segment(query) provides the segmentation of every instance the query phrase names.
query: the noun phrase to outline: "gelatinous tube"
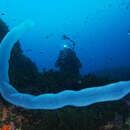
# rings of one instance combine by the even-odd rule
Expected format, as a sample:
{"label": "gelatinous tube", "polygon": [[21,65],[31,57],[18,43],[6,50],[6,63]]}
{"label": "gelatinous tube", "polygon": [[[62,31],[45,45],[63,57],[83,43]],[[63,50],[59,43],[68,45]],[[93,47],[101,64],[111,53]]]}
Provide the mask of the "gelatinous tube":
{"label": "gelatinous tube", "polygon": [[29,94],[21,93],[16,90],[13,86],[9,84],[8,70],[9,66],[8,61],[10,57],[11,50],[15,42],[28,30],[33,26],[33,22],[28,20],[12,29],[4,38],[1,44],[0,45],[0,93],[5,100],[15,105],[30,109],[49,109],[51,110],[60,108],[66,106],[77,106],[75,107],[87,106],[96,103],[101,102],[118,100],[130,93],[130,81],[123,81],[98,87],[95,87],[83,89],[79,91],[66,90],[59,93],[54,94],[52,93],[47,94],[43,94],[36,96]]}

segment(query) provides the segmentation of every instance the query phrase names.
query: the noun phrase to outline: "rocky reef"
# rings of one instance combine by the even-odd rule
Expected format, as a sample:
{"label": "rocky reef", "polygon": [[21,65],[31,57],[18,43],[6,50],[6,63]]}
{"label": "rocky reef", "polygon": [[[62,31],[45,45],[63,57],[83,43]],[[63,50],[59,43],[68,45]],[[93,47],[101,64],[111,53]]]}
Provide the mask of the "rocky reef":
{"label": "rocky reef", "polygon": [[55,64],[56,67],[60,68],[60,71],[64,72],[62,73],[67,72],[77,74],[79,74],[79,70],[82,66],[82,64],[81,64],[79,59],[78,59],[74,50],[70,48],[64,48],[64,49],[60,51],[59,56]]}

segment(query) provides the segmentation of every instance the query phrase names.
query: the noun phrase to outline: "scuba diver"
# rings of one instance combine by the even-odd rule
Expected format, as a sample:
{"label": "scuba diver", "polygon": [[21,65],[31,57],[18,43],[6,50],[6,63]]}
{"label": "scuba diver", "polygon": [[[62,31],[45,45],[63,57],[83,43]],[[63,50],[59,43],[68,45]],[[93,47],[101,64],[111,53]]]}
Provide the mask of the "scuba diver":
{"label": "scuba diver", "polygon": [[62,36],[63,40],[67,40],[67,41],[64,45],[63,47],[65,47],[61,50],[60,50],[58,58],[56,61],[55,66],[56,67],[60,69],[60,71],[65,72],[67,72],[75,74],[79,74],[79,70],[82,66],[80,61],[76,55],[76,52],[74,51],[76,43],[75,45],[75,42],[65,35],[64,35]]}
{"label": "scuba diver", "polygon": [[71,40],[68,36],[64,35],[62,37],[63,40],[68,40],[70,42],[65,44],[64,43],[64,48],[69,48],[73,50],[75,49],[76,44],[72,39]]}

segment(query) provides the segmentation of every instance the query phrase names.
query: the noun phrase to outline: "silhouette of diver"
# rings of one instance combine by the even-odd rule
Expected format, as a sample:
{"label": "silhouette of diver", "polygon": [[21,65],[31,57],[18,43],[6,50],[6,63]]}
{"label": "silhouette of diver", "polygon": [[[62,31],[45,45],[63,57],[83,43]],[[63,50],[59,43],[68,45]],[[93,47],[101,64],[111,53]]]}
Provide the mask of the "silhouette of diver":
{"label": "silhouette of diver", "polygon": [[62,38],[63,40],[67,40],[70,41],[71,45],[66,45],[73,50],[75,49],[76,44],[72,39],[65,35],[63,35]]}

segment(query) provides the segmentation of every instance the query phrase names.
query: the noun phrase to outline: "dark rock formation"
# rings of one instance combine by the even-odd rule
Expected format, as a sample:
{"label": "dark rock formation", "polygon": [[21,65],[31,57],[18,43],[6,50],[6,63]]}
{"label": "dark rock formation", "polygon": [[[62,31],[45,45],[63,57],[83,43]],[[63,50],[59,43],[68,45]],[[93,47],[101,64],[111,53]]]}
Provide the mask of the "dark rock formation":
{"label": "dark rock formation", "polygon": [[[11,55],[9,62],[9,71],[10,83],[15,87],[20,90],[24,89],[24,90],[28,89],[30,90],[32,86],[32,84],[35,85],[34,82],[36,82],[37,77],[38,73],[37,67],[36,66],[29,58],[24,55],[23,56],[23,52],[20,46],[20,42],[18,40],[14,46],[12,50]],[[6,34],[7,34],[9,30],[6,24],[0,19],[0,43],[1,41]],[[24,87],[25,85],[26,87],[26,88]]]}
{"label": "dark rock formation", "polygon": [[59,56],[55,64],[56,67],[60,68],[60,71],[64,72],[68,72],[76,74],[79,74],[79,70],[81,67],[82,66],[79,59],[77,57],[75,51],[71,50],[73,49],[68,48],[64,48],[64,49],[60,51]]}

